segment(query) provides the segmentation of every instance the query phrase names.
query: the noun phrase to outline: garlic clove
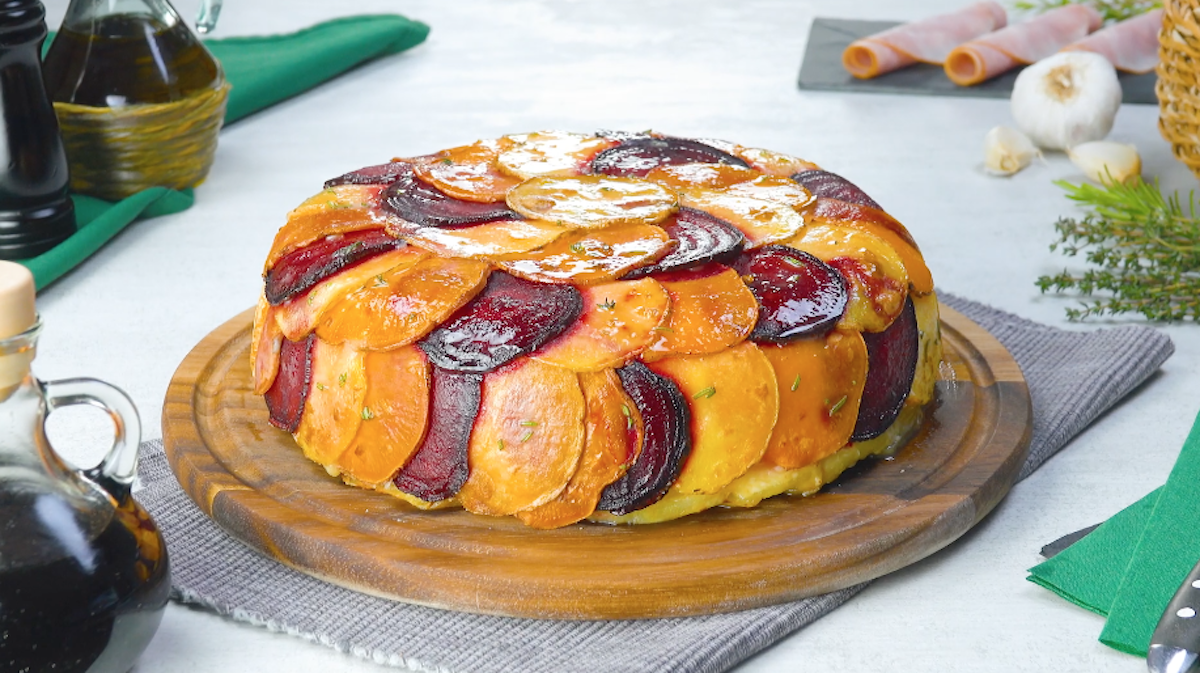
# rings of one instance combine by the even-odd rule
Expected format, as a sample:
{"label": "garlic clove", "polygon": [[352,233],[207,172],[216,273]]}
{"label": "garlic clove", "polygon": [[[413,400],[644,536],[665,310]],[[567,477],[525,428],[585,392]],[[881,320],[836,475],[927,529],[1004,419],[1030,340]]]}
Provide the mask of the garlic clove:
{"label": "garlic clove", "polygon": [[1109,184],[1113,182],[1124,183],[1141,174],[1141,161],[1136,146],[1109,141],[1094,141],[1077,145],[1067,150],[1068,156],[1075,165],[1082,170],[1088,178],[1102,184]]}
{"label": "garlic clove", "polygon": [[1016,78],[1011,96],[1011,111],[1018,128],[1028,135],[1036,145],[1045,149],[1065,149],[1085,142],[1101,140],[1110,132],[1122,99],[1122,91],[1115,69],[1107,59],[1095,53],[1082,51],[1068,51],[1055,54],[1024,68]]}
{"label": "garlic clove", "polygon": [[1013,128],[1004,126],[997,126],[989,131],[985,137],[984,146],[985,158],[984,163],[986,171],[994,175],[1012,175],[1029,165],[1033,158],[1040,156],[1040,152],[1027,135]]}

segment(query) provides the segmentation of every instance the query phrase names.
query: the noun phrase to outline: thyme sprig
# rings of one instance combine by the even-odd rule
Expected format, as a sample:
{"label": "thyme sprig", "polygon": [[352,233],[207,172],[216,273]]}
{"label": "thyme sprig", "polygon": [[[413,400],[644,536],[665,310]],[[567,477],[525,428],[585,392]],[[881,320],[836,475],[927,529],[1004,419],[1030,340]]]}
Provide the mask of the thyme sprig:
{"label": "thyme sprig", "polygon": [[1065,270],[1057,275],[1040,277],[1036,282],[1042,292],[1071,293],[1081,297],[1082,308],[1067,308],[1068,319],[1079,320],[1091,316],[1139,313],[1152,321],[1200,320],[1200,221],[1197,217],[1194,192],[1184,204],[1177,193],[1165,198],[1156,182],[1152,184],[1137,179],[1128,184],[1112,182],[1103,186],[1056,181],[1072,199],[1089,210],[1083,219],[1060,218],[1055,226],[1060,238],[1049,247],[1071,257],[1081,256],[1095,267],[1076,274]]}
{"label": "thyme sprig", "polygon": [[1092,6],[1100,13],[1106,23],[1124,20],[1162,6],[1162,0],[1017,0],[1011,4],[1015,10],[1041,13],[1070,4],[1083,4]]}

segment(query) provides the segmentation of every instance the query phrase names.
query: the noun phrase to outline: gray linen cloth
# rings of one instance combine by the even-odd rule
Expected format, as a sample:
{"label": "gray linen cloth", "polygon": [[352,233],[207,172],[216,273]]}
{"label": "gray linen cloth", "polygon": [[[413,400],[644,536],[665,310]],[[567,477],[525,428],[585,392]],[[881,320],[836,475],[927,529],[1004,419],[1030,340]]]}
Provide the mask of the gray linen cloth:
{"label": "gray linen cloth", "polygon": [[[159,440],[144,444],[140,475],[144,486],[136,495],[162,528],[170,551],[175,599],[231,618],[291,634],[377,662],[416,671],[476,672],[517,671],[560,673],[575,671],[717,672],[728,669],[849,600],[866,585],[777,606],[702,617],[631,621],[551,621],[483,616],[415,606],[359,594],[299,573],[263,556],[231,538],[201,512],[182,491],[169,469]],[[1022,369],[1031,392],[1034,421],[1031,452],[1020,476],[1027,476],[1099,415],[1148,378],[1175,349],[1168,336],[1145,327],[1131,326],[1087,332],[1070,332],[1045,326],[955,296],[941,295],[943,301],[987,329],[1008,348]]]}

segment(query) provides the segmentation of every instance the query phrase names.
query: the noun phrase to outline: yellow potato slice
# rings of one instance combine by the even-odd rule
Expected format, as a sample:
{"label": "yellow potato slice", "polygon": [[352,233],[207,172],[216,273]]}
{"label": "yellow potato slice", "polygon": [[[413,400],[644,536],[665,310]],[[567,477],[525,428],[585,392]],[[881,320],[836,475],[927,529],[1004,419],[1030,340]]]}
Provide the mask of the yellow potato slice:
{"label": "yellow potato slice", "polygon": [[505,220],[458,228],[422,227],[404,234],[404,238],[410,243],[446,257],[458,257],[474,259],[488,259],[500,256],[517,254],[544,247],[569,230],[564,227],[542,220]]}
{"label": "yellow potato slice", "polygon": [[818,165],[788,154],[760,148],[753,148],[739,147],[732,153],[748,163],[754,168],[768,175],[786,178],[803,171],[819,169]]}
{"label": "yellow potato slice", "polygon": [[517,178],[526,179],[542,176],[563,177],[579,175],[597,153],[618,143],[613,140],[592,135],[557,131],[548,131],[505,136],[513,145],[499,154],[497,164],[500,171]]}
{"label": "yellow potato slice", "polygon": [[332,343],[350,343],[364,349],[385,350],[413,343],[446,320],[452,313],[472,299],[485,285],[489,272],[488,263],[472,260],[432,257],[424,259],[413,265],[384,274],[347,295],[329,309],[316,328],[318,336]]}
{"label": "yellow potato slice", "polygon": [[513,275],[539,282],[585,285],[612,281],[631,269],[656,260],[669,252],[674,243],[664,229],[655,225],[633,225],[594,230],[580,230],[562,236],[543,248],[512,258],[500,257],[497,264]]}
{"label": "yellow potato slice", "polygon": [[661,284],[650,277],[633,281],[621,281],[579,288],[583,298],[583,313],[571,328],[530,356],[543,362],[580,372],[595,372],[607,368],[621,366],[645,349],[659,335],[654,329],[663,323],[670,305],[670,297]]}
{"label": "yellow potato slice", "polygon": [[507,191],[521,181],[517,178],[501,173],[496,163],[501,145],[496,142],[479,141],[474,144],[451,149],[440,153],[436,159],[414,163],[416,175],[448,195],[459,199],[478,202],[496,202],[504,200]]}
{"label": "yellow potato slice", "polygon": [[718,352],[747,338],[757,322],[758,314],[758,302],[734,269],[719,266],[722,270],[716,273],[684,273],[671,276],[661,276],[658,280],[668,292],[671,302],[667,322],[656,329],[658,336],[641,354],[641,360],[648,362],[676,355],[693,355]]}
{"label": "yellow potato slice", "polygon": [[336,345],[317,339],[313,348],[311,384],[300,423],[294,436],[308,458],[324,466],[333,464],[354,438],[362,421],[367,384],[364,363],[364,354],[352,345],[346,344]]}
{"label": "yellow potato slice", "polygon": [[746,249],[752,249],[791,238],[805,226],[804,217],[788,204],[724,191],[701,188],[680,189],[680,205],[703,211],[732,224],[746,236]]}
{"label": "yellow potato slice", "polygon": [[344,479],[351,478],[361,485],[372,487],[388,482],[420,446],[425,435],[428,417],[430,377],[429,366],[424,353],[413,344],[390,351],[366,353],[364,365],[367,387],[362,405],[361,424],[354,439],[336,461]]}
{"label": "yellow potato slice", "polygon": [[564,526],[579,521],[593,513],[604,488],[623,474],[635,458],[644,432],[642,419],[635,404],[625,393],[615,372],[610,369],[592,374],[580,374],[579,381],[584,395],[586,407],[584,448],[578,468],[562,492],[557,498],[537,507],[515,513],[520,520],[531,527],[548,529]]}
{"label": "yellow potato slice", "polygon": [[265,263],[264,272],[269,271],[284,256],[317,240],[329,236],[382,227],[371,215],[369,210],[383,187],[379,185],[355,185],[347,184],[330,187],[309,198],[289,213],[285,224],[277,233]]}
{"label": "yellow potato slice", "polygon": [[785,344],[763,344],[760,348],[774,370],[779,387],[779,416],[763,460],[785,468],[798,468],[818,461],[834,453],[848,442],[854,429],[868,366],[866,345],[860,333],[852,330],[834,330],[825,335],[801,339]]}
{"label": "yellow potato slice", "polygon": [[677,208],[677,198],[673,192],[655,183],[634,178],[611,177],[600,175],[586,175],[566,178],[540,177],[527,180],[509,191],[506,200],[509,207],[531,219],[542,219],[573,228],[593,229],[624,225],[651,225],[662,221]]}
{"label": "yellow potato slice", "polygon": [[429,257],[428,253],[416,247],[408,246],[401,249],[379,255],[330,277],[313,287],[306,293],[277,306],[274,315],[283,334],[292,341],[299,341],[311,333],[329,308],[352,292],[373,281],[382,274],[400,273]]}
{"label": "yellow potato slice", "polygon": [[691,412],[692,451],[672,489],[684,493],[710,494],[719,491],[759,461],[766,451],[779,411],[780,399],[773,368],[760,349],[752,342],[745,342],[721,352],[701,356],[670,358],[650,364],[650,368],[674,381],[688,402]]}
{"label": "yellow potato slice", "polygon": [[529,359],[521,359],[512,365],[487,374],[483,384],[483,396],[468,448],[469,477],[457,496],[464,508],[474,513],[504,516],[545,504],[559,496],[575,473],[584,446],[585,424],[585,400],[576,375],[568,370]]}
{"label": "yellow potato slice", "polygon": [[867,230],[827,223],[814,223],[806,227],[801,233],[785,242],[789,246],[802,250],[835,267],[849,282],[849,294],[847,307],[839,323],[840,327],[869,332],[880,332],[887,328],[903,309],[909,283],[909,277],[904,263],[894,248],[881,238]]}
{"label": "yellow potato slice", "polygon": [[805,208],[815,201],[815,197],[804,187],[794,181],[784,177],[768,176],[759,176],[753,180],[730,185],[726,190],[727,194],[765,200],[775,203],[783,204],[795,209]]}

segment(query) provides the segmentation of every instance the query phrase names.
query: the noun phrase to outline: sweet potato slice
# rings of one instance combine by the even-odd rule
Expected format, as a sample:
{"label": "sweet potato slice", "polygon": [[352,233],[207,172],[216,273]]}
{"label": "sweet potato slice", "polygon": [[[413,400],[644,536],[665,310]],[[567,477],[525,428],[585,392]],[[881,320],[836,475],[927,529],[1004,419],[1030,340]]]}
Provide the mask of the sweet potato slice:
{"label": "sweet potato slice", "polygon": [[909,278],[904,263],[894,248],[877,235],[863,229],[832,224],[812,224],[785,244],[804,251],[835,267],[848,280],[849,300],[839,325],[845,328],[877,333],[887,328],[903,308],[909,284]]}
{"label": "sweet potato slice", "polygon": [[634,281],[621,281],[580,288],[583,299],[583,312],[579,319],[560,336],[531,355],[535,359],[578,372],[594,372],[610,367],[619,367],[645,349],[658,335],[655,328],[663,323],[670,305],[669,295],[662,285],[649,277]]}
{"label": "sweet potato slice", "polygon": [[593,513],[604,488],[621,476],[636,457],[644,431],[643,421],[637,407],[623,389],[620,379],[614,371],[606,370],[601,372],[580,374],[579,379],[586,405],[584,447],[577,470],[559,496],[543,505],[515,513],[520,520],[531,527],[544,529],[560,527],[580,521]]}
{"label": "sweet potato slice", "polygon": [[760,148],[739,147],[732,152],[737,156],[744,160],[753,168],[775,177],[788,177],[802,171],[820,169],[816,164],[791,155]]}
{"label": "sweet potato slice", "polygon": [[882,211],[858,204],[853,204],[833,199],[821,197],[816,200],[814,205],[804,210],[804,216],[809,225],[832,224],[860,229],[874,234],[892,246],[903,262],[914,293],[927,294],[933,290],[933,279],[920,251],[907,230],[897,221]]}
{"label": "sweet potato slice", "polygon": [[345,184],[328,188],[311,197],[289,213],[285,224],[278,231],[268,254],[264,268],[264,273],[272,268],[284,256],[317,240],[328,236],[378,228],[380,224],[371,217],[369,210],[383,188],[382,185]]}
{"label": "sweet potato slice", "polygon": [[760,172],[750,168],[730,164],[712,163],[690,163],[660,166],[647,173],[646,179],[675,190],[700,187],[705,188],[725,188],[732,185],[753,180],[761,176]]}
{"label": "sweet potato slice", "polygon": [[716,493],[760,461],[766,450],[779,410],[779,393],[771,364],[755,344],[747,342],[720,352],[701,356],[671,358],[650,364],[650,369],[674,381],[690,405],[691,419],[692,452],[671,490],[683,493]]}
{"label": "sweet potato slice", "polygon": [[399,273],[429,256],[427,252],[412,246],[407,246],[398,250],[380,255],[332,276],[311,288],[308,292],[275,307],[274,316],[284,335],[293,340],[299,340],[313,331],[320,320],[331,306],[352,292],[388,273]]}
{"label": "sweet potato slice", "polygon": [[543,247],[568,231],[565,227],[541,220],[503,220],[460,228],[421,227],[403,235],[408,242],[447,257],[463,257],[473,259],[487,259],[501,255],[513,255]]}
{"label": "sweet potato slice", "polygon": [[500,149],[495,141],[489,142],[481,141],[473,144],[450,149],[440,153],[438,159],[413,164],[416,175],[449,196],[459,199],[486,203],[503,201],[508,190],[519,183],[519,179],[501,172],[496,164]]}
{"label": "sweet potato slice", "polygon": [[469,477],[457,495],[464,508],[474,513],[503,516],[545,504],[559,495],[575,473],[584,445],[585,400],[576,375],[567,370],[528,359],[524,359],[484,376],[481,406],[470,438],[468,453]]}
{"label": "sweet potato slice", "polygon": [[302,448],[306,457],[324,466],[332,465],[355,437],[366,411],[363,404],[367,386],[363,353],[350,344],[330,344],[317,338],[313,347],[311,383],[300,424],[294,435],[297,442]]}
{"label": "sweet potato slice", "polygon": [[804,218],[788,203],[771,200],[757,196],[748,196],[728,191],[702,188],[680,189],[680,206],[692,208],[706,212],[733,225],[746,236],[745,248],[751,249],[788,239],[804,228]]}
{"label": "sweet potato slice", "polygon": [[804,208],[813,203],[816,199],[806,188],[787,178],[771,176],[759,176],[753,180],[730,185],[726,190],[726,194],[758,199],[786,205],[794,209]]}
{"label": "sweet potato slice", "polygon": [[629,225],[586,231],[578,231],[562,236],[543,248],[521,255],[519,259],[500,257],[497,264],[513,275],[538,282],[584,285],[603,283],[616,279],[631,269],[656,260],[668,253],[674,243],[662,227],[655,225]]}
{"label": "sweet potato slice", "polygon": [[773,368],[778,382],[779,414],[764,460],[784,468],[797,468],[806,466],[833,454],[848,442],[855,426],[861,394],[866,380],[868,357],[863,337],[855,330],[836,329],[823,336],[798,340],[787,344],[762,344],[760,348]]}
{"label": "sweet potato slice", "polygon": [[642,360],[648,362],[676,355],[692,355],[717,352],[746,339],[754,328],[758,317],[758,302],[734,269],[715,264],[695,270],[662,275],[657,278],[670,295],[670,310],[666,323],[657,329],[658,336],[641,355]]}
{"label": "sweet potato slice", "polygon": [[505,136],[505,140],[511,142],[511,147],[502,151],[497,160],[497,166],[504,173],[523,179],[541,176],[562,177],[580,175],[598,152],[616,145],[618,141],[599,136],[557,131],[545,131]]}
{"label": "sweet potato slice", "polygon": [[278,372],[283,336],[274,315],[275,307],[270,306],[264,297],[260,296],[256,309],[252,331],[250,360],[252,368],[255,394],[260,395],[265,394],[271,387]]}
{"label": "sweet potato slice", "polygon": [[367,384],[361,415],[362,421],[354,440],[338,459],[337,463],[344,473],[362,483],[374,486],[389,482],[421,445],[426,431],[430,398],[430,369],[423,352],[415,346],[411,345],[388,351],[366,353],[364,364]]}
{"label": "sweet potato slice", "polygon": [[511,209],[531,219],[546,219],[573,229],[594,229],[625,225],[652,225],[662,221],[672,213],[678,205],[675,193],[656,183],[638,179],[597,175],[583,175],[568,177],[539,177],[526,180],[507,192],[506,201]]}
{"label": "sweet potato slice", "polygon": [[387,273],[346,296],[330,308],[317,327],[317,334],[331,343],[351,343],[365,349],[384,350],[410,344],[423,337],[476,295],[485,285],[488,275],[488,265],[481,261],[432,257],[424,259],[413,265]]}

